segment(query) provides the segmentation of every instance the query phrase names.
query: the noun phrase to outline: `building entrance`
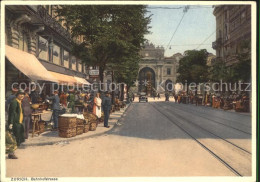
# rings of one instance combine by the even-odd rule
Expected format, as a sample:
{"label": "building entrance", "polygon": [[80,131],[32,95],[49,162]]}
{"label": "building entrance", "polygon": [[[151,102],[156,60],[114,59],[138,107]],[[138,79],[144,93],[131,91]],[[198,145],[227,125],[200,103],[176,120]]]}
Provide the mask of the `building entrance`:
{"label": "building entrance", "polygon": [[139,73],[138,79],[139,83],[138,90],[140,92],[144,92],[148,95],[151,96],[155,91],[155,74],[154,70],[148,67],[144,67],[146,68],[142,68]]}

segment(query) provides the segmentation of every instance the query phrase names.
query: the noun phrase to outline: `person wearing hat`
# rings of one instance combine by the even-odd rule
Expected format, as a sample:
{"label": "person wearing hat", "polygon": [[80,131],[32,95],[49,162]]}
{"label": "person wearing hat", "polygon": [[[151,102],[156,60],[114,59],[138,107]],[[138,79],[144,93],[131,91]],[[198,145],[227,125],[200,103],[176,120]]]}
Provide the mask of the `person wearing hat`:
{"label": "person wearing hat", "polygon": [[73,109],[70,111],[73,113],[75,113],[75,97],[74,90],[71,90],[69,96],[67,98],[68,104],[68,108],[69,108]]}
{"label": "person wearing hat", "polygon": [[52,113],[54,124],[54,128],[52,129],[57,130],[58,128],[58,120],[60,108],[60,99],[58,95],[58,91],[56,89],[54,92],[54,95],[50,97],[48,96],[47,95],[46,99],[51,100],[52,100],[52,105],[53,115]]}
{"label": "person wearing hat", "polygon": [[14,88],[12,90],[12,94],[8,96],[7,100],[6,98],[5,107],[6,111],[8,111],[9,106],[12,100],[16,98],[16,95],[18,91],[18,89]]}
{"label": "person wearing hat", "polygon": [[63,91],[62,90],[60,97],[60,103],[65,107],[67,107],[67,94]]}
{"label": "person wearing hat", "polygon": [[24,136],[23,116],[22,101],[24,97],[24,93],[25,94],[23,90],[19,90],[16,95],[16,98],[11,101],[9,109],[8,126],[9,130],[13,133],[16,139],[17,144],[19,147],[21,143],[25,141]]}
{"label": "person wearing hat", "polygon": [[108,92],[107,91],[104,98],[103,96],[102,104],[102,108],[104,112],[104,127],[110,128],[109,127],[111,126],[108,126],[108,121],[110,113],[111,105],[111,98],[109,97],[110,93]]}
{"label": "person wearing hat", "polygon": [[27,90],[29,89],[25,90],[25,95],[22,101],[22,106],[24,118],[23,125],[24,123],[25,134],[24,132],[25,138],[26,139],[28,139],[30,125],[31,119],[32,110],[31,105],[31,100],[29,96],[29,90]]}

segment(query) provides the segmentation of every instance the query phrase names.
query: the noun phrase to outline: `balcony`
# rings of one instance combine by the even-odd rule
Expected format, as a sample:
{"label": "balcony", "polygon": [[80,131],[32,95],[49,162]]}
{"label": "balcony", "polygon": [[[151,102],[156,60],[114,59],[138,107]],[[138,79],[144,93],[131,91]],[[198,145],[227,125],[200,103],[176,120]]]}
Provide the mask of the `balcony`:
{"label": "balcony", "polygon": [[61,35],[68,40],[71,41],[71,36],[69,32],[63,27],[62,26],[56,19],[50,16],[48,12],[43,6],[39,5],[40,6],[34,7],[34,9],[35,11],[37,7],[37,11],[36,12],[38,16],[43,22],[44,24],[48,26]]}
{"label": "balcony", "polygon": [[216,50],[217,49],[219,49],[222,45],[222,38],[221,37],[216,40],[217,41],[212,42],[212,48]]}

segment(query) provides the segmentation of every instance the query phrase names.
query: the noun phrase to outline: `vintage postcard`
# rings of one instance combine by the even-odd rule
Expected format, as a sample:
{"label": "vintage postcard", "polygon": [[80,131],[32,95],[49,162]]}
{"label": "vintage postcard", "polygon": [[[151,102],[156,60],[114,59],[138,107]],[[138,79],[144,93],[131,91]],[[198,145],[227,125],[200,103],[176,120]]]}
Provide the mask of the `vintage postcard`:
{"label": "vintage postcard", "polygon": [[256,1],[231,1],[1,1],[1,136],[1,181],[142,181],[146,180],[157,181],[237,181],[256,182],[256,137],[257,129],[256,94],[257,78],[256,55]]}

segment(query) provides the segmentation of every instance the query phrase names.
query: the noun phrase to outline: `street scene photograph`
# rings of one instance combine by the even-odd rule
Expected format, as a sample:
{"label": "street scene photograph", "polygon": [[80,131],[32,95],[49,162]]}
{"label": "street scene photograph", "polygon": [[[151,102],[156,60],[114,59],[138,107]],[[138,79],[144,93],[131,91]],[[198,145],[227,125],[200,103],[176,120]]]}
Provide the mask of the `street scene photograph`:
{"label": "street scene photograph", "polygon": [[116,2],[98,3],[80,2],[68,3],[45,1],[31,3],[27,1],[20,2],[4,1],[1,5],[2,14],[1,69],[1,101],[6,104],[1,104],[1,181],[61,181],[69,179],[73,181],[100,180],[123,180],[132,177],[150,178],[156,177],[161,181],[175,181],[179,179],[190,181],[195,177],[201,177],[202,181],[256,181],[256,19],[256,3],[252,2],[171,2]]}

